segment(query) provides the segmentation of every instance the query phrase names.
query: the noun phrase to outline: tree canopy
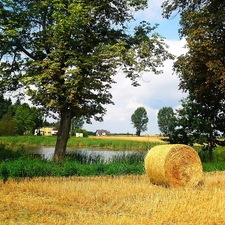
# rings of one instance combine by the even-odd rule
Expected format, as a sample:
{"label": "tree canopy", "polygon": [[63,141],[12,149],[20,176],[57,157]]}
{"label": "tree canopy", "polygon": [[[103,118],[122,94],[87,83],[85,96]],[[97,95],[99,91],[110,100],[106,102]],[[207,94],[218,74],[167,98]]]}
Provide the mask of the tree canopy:
{"label": "tree canopy", "polygon": [[173,131],[174,122],[175,118],[175,114],[172,107],[163,107],[163,108],[159,110],[157,117],[158,121],[158,125],[159,129],[162,133],[165,136],[169,136],[171,132],[172,129]]}
{"label": "tree canopy", "polygon": [[5,107],[4,112],[2,118],[0,118],[0,135],[8,136],[11,135],[17,135],[34,134],[34,130],[41,127],[43,124],[43,116],[44,116],[41,110],[41,109],[35,107],[31,107],[26,103],[21,104],[19,100],[16,101],[15,104],[12,104],[11,99],[7,99],[9,100],[4,100],[8,105],[3,104],[2,106]]}
{"label": "tree canopy", "polygon": [[172,121],[171,128],[169,135],[169,143],[180,143],[190,145],[194,145],[195,143],[200,144],[203,148],[203,150],[207,150],[209,154],[209,159],[212,160],[213,158],[213,150],[217,144],[221,145],[217,138],[224,134],[225,120],[225,113],[224,109],[211,107],[210,104],[204,104],[197,102],[191,95],[181,101],[182,104],[180,108],[176,110],[175,114],[175,119]]}
{"label": "tree canopy", "polygon": [[[172,1],[165,1],[163,5],[164,9],[164,16],[169,17],[174,10],[176,10],[181,13],[180,27],[180,35],[187,40],[188,53],[179,57],[174,66],[175,71],[179,76],[181,81],[180,84],[180,88],[185,91],[189,91],[197,101],[205,103],[210,100],[214,105],[223,103],[225,96],[225,33],[224,17],[225,15],[225,1],[205,0],[195,1],[177,0]],[[212,92],[215,93],[213,96]]]}
{"label": "tree canopy", "polygon": [[3,116],[7,113],[9,107],[12,103],[11,99],[6,99],[2,96],[4,95],[0,95],[0,120],[1,120]]}
{"label": "tree canopy", "polygon": [[63,158],[65,153],[70,127],[71,118],[83,116],[88,123],[92,117],[101,122],[106,111],[104,105],[113,104],[110,90],[111,84],[115,82],[113,77],[117,72],[118,68],[122,68],[125,76],[131,79],[134,86],[138,85],[137,79],[142,71],[152,71],[156,74],[160,72],[157,68],[167,59],[173,56],[167,52],[163,37],[153,32],[155,27],[144,21],[131,30],[129,23],[134,20],[134,12],[147,8],[147,0],[128,0],[103,1],[97,0],[35,0],[28,1],[16,0],[2,0],[0,4],[0,54],[1,64],[0,69],[1,91],[13,91],[23,87],[33,104],[42,106],[47,113],[58,113],[60,117],[60,124],[55,151],[55,160],[57,161]]}
{"label": "tree canopy", "polygon": [[136,135],[139,136],[140,136],[140,135],[142,131],[146,131],[147,129],[147,125],[149,120],[148,118],[146,109],[143,107],[138,107],[134,112],[131,117],[132,125],[133,123],[134,128],[136,128]]}

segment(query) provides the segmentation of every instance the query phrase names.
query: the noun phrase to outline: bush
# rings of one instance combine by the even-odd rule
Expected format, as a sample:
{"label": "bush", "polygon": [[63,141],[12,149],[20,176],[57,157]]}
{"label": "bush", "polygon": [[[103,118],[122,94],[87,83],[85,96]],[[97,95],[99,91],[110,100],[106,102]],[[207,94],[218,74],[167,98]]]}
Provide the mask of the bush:
{"label": "bush", "polygon": [[25,151],[23,147],[24,146],[20,146],[15,149],[10,148],[10,149],[5,145],[0,143],[0,162],[5,161],[6,161],[14,159],[19,158],[25,155]]}
{"label": "bush", "polygon": [[[213,150],[213,162],[225,162],[225,148],[220,146],[219,146],[214,149]],[[202,162],[206,163],[209,162],[210,162],[209,151],[207,150],[203,150],[198,148],[197,150],[200,158]]]}
{"label": "bush", "polygon": [[201,151],[199,151],[198,154],[201,160],[201,162],[205,162],[205,163],[210,161],[209,158],[209,151],[203,150]]}

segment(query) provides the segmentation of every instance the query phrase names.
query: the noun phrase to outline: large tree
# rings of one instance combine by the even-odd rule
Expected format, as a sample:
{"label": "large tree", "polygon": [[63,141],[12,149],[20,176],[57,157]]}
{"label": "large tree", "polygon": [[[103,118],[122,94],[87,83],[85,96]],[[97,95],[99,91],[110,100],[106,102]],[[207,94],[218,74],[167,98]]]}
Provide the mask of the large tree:
{"label": "large tree", "polygon": [[117,72],[119,67],[123,69],[125,76],[132,80],[133,85],[138,85],[137,80],[141,71],[151,71],[158,73],[157,67],[162,65],[163,61],[172,57],[167,51],[164,39],[157,34],[151,32],[155,29],[146,22],[142,22],[131,30],[130,22],[134,21],[134,12],[147,8],[147,0],[117,0],[113,1],[107,0],[32,0],[28,1],[18,0],[1,0],[0,5],[0,50],[1,64],[0,69],[1,91],[13,91],[23,87],[33,104],[42,106],[48,112],[58,113],[60,120],[60,125],[57,138],[54,157],[55,161],[63,160],[70,131],[71,118],[83,116],[87,123],[92,118],[101,122],[106,111],[104,105],[113,103],[110,91],[111,85],[114,81],[113,77]]}
{"label": "large tree", "polygon": [[188,50],[187,54],[180,56],[174,64],[174,69],[180,79],[180,83],[179,88],[189,93],[189,97],[195,104],[198,108],[202,109],[201,115],[203,119],[203,127],[208,131],[205,133],[211,133],[211,136],[207,142],[212,148],[215,142],[225,145],[225,144],[214,139],[218,129],[223,135],[225,131],[223,124],[223,118],[225,102],[225,25],[224,21],[225,15],[225,1],[209,0],[193,0],[189,1],[185,0],[175,0],[171,1],[167,0],[163,2],[164,16],[169,18],[173,12],[180,13],[181,17],[180,23],[181,27],[179,31],[181,36],[187,40],[187,44]]}
{"label": "large tree", "polygon": [[[199,102],[204,104],[210,101],[213,106],[221,107],[219,105],[224,104],[225,94],[225,27],[224,23],[225,11],[225,1],[209,0],[201,0],[197,1],[193,0],[189,1],[185,0],[176,0],[170,1],[168,0],[163,3],[164,16],[168,18],[174,11],[178,11],[181,15],[180,23],[181,27],[179,31],[181,36],[187,40],[188,53],[179,57],[174,66],[176,72],[179,76],[181,81],[179,86],[182,90],[187,91]],[[214,95],[210,93],[217,93]]]}
{"label": "large tree", "polygon": [[142,131],[146,131],[147,129],[147,125],[149,120],[148,118],[146,109],[143,107],[138,107],[134,112],[131,117],[132,125],[133,123],[134,128],[136,128],[136,135],[139,136],[140,136],[140,135]]}
{"label": "large tree", "polygon": [[212,162],[213,156],[213,150],[216,146],[216,144],[220,144],[217,139],[220,135],[224,133],[225,129],[224,130],[225,124],[225,108],[215,108],[208,103],[204,104],[197,102],[190,94],[186,99],[182,99],[182,103],[181,107],[176,112],[176,118],[174,121],[174,126],[169,135],[169,139],[170,143],[180,143],[189,145],[193,145],[197,143],[203,146],[203,150],[207,150],[208,152],[209,158]]}

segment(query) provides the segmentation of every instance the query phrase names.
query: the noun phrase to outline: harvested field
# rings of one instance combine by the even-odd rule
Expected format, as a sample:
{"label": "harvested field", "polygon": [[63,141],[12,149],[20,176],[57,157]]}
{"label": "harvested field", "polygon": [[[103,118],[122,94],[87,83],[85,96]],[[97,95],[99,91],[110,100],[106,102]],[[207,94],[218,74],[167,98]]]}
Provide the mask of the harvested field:
{"label": "harvested field", "polygon": [[139,136],[141,137],[135,136],[91,136],[89,137],[98,139],[115,140],[128,140],[132,141],[149,142],[165,142],[161,139],[163,139],[163,137],[157,136]]}
{"label": "harvested field", "polygon": [[205,180],[204,185],[197,188],[166,188],[150,184],[146,175],[136,176],[117,176],[113,177],[109,176],[84,178],[82,177],[58,178],[45,178],[27,179],[20,181],[9,180],[4,184],[0,180],[0,224],[44,224],[109,225],[132,225],[163,224],[168,225],[181,224],[196,224],[200,225],[211,224],[225,224],[225,216],[224,212],[225,204],[225,172],[217,172],[204,174]]}

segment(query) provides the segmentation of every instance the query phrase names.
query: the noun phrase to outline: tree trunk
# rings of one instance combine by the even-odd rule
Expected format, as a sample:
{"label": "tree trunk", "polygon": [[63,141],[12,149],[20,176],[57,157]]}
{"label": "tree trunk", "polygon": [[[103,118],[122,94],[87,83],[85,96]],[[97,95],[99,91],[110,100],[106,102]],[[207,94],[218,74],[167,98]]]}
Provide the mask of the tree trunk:
{"label": "tree trunk", "polygon": [[210,144],[209,149],[209,159],[211,163],[213,160],[213,148]]}
{"label": "tree trunk", "polygon": [[137,136],[140,136],[141,131],[139,130],[137,130],[136,133]]}
{"label": "tree trunk", "polygon": [[68,142],[70,129],[71,123],[71,113],[69,109],[68,109],[61,111],[60,125],[59,128],[57,135],[57,138],[54,155],[54,160],[55,162],[59,162],[63,160],[65,155],[67,143]]}

